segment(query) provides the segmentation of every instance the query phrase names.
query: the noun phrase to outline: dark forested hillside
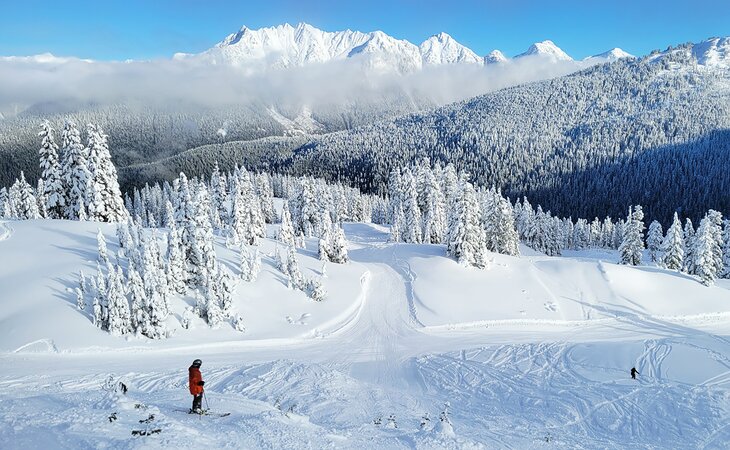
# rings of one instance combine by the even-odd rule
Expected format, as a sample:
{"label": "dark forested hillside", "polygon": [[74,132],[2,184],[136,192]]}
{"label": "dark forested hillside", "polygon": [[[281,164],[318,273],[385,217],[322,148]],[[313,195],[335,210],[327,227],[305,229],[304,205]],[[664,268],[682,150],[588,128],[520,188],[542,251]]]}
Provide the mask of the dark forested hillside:
{"label": "dark forested hillside", "polygon": [[[40,123],[47,119],[57,131],[69,119],[82,126],[88,123],[99,124],[108,135],[114,163],[120,168],[165,160],[189,149],[223,142],[256,140],[273,136],[296,136],[305,133],[326,133],[360,126],[433,106],[432,102],[424,98],[412,99],[401,91],[395,90],[386,95],[341,104],[321,103],[311,111],[297,100],[264,103],[259,101],[233,106],[203,107],[186,103],[159,106],[134,104],[101,105],[68,103],[36,105],[17,116],[0,120],[0,186],[9,186],[22,170],[31,180],[39,177],[38,158],[39,141],[38,134]],[[297,117],[302,115],[303,109],[307,111],[303,121],[297,122]]]}
{"label": "dark forested hillside", "polygon": [[620,61],[556,79],[507,89],[441,108],[432,113],[413,115],[358,129],[324,135],[293,150],[291,157],[280,167],[294,173],[308,173],[327,178],[347,178],[366,190],[384,193],[385,181],[391,169],[424,157],[454,163],[460,171],[467,171],[477,184],[500,186],[512,198],[524,195],[561,215],[589,217],[606,215],[623,216],[627,204],[645,204],[647,216],[667,222],[675,209],[696,218],[709,208],[730,211],[729,178],[726,171],[730,168],[730,75],[720,69],[697,67],[689,53],[681,48],[660,58]]}

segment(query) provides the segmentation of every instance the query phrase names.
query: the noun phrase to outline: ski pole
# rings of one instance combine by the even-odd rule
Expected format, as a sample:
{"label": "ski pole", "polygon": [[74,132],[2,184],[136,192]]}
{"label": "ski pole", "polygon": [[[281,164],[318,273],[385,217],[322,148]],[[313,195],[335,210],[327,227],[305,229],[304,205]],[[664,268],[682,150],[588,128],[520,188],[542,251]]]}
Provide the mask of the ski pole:
{"label": "ski pole", "polygon": [[210,410],[208,402],[207,397],[203,391],[203,397],[205,401],[206,405],[206,409],[209,410]]}

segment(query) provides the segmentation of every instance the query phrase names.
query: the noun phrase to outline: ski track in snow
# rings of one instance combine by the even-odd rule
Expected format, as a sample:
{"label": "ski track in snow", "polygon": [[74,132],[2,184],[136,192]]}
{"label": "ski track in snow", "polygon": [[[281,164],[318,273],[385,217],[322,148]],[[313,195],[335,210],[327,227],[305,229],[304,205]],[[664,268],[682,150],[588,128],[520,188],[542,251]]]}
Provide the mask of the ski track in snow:
{"label": "ski track in snow", "polygon": [[[679,323],[611,307],[619,295],[608,287],[607,299],[590,298],[578,283],[572,284],[584,318],[600,313],[600,320],[498,320],[425,327],[418,317],[419,308],[427,308],[412,286],[418,274],[388,246],[354,236],[350,240],[361,247],[350,252],[353,263],[363,265],[360,300],[317,337],[257,345],[178,348],[152,352],[119,352],[79,354],[0,354],[0,425],[6,432],[2,448],[186,448],[195,446],[241,448],[652,448],[725,448],[730,440],[730,341],[725,337]],[[232,412],[228,417],[193,417],[177,410],[189,407],[186,367],[194,357],[202,357],[207,400],[214,412]],[[444,402],[449,402],[455,437],[418,428],[424,412],[435,425]],[[712,376],[697,380],[681,355],[689,355],[711,367]],[[126,396],[101,388],[110,375],[130,387]],[[396,415],[397,430],[374,425],[373,419]],[[543,267],[532,265],[546,292],[551,293]],[[152,436],[132,437],[132,430],[162,430]],[[640,372],[639,380],[631,380],[627,373],[633,363]],[[0,237],[12,234],[4,223],[0,225]],[[602,279],[590,282],[611,284],[604,269]],[[698,316],[694,320],[702,324],[709,316]],[[52,340],[32,344],[54,346]]]}

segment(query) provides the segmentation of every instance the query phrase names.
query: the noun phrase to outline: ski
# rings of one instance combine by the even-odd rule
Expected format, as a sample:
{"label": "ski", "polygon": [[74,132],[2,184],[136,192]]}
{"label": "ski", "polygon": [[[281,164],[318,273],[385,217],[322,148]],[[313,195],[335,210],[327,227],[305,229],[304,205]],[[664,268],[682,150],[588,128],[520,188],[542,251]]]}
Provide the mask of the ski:
{"label": "ski", "polygon": [[217,417],[226,417],[231,415],[231,413],[229,412],[220,413],[211,411],[205,410],[201,413],[195,413],[188,409],[174,409],[175,412],[183,412],[192,415],[206,416]]}

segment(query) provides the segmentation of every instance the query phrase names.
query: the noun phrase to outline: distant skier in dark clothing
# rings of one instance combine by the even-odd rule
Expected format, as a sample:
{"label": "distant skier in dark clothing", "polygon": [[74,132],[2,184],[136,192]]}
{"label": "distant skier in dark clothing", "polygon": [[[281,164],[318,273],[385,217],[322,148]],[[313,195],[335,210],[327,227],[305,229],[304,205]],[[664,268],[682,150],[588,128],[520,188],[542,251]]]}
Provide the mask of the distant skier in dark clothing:
{"label": "distant skier in dark clothing", "polygon": [[195,359],[189,369],[189,389],[192,396],[193,394],[193,402],[191,410],[191,413],[196,413],[200,414],[203,412],[202,407],[202,403],[204,388],[203,389],[204,383],[200,369],[202,362],[200,359]]}
{"label": "distant skier in dark clothing", "polygon": [[631,370],[631,375],[632,379],[636,379],[636,374],[640,374],[639,373],[634,366]]}

